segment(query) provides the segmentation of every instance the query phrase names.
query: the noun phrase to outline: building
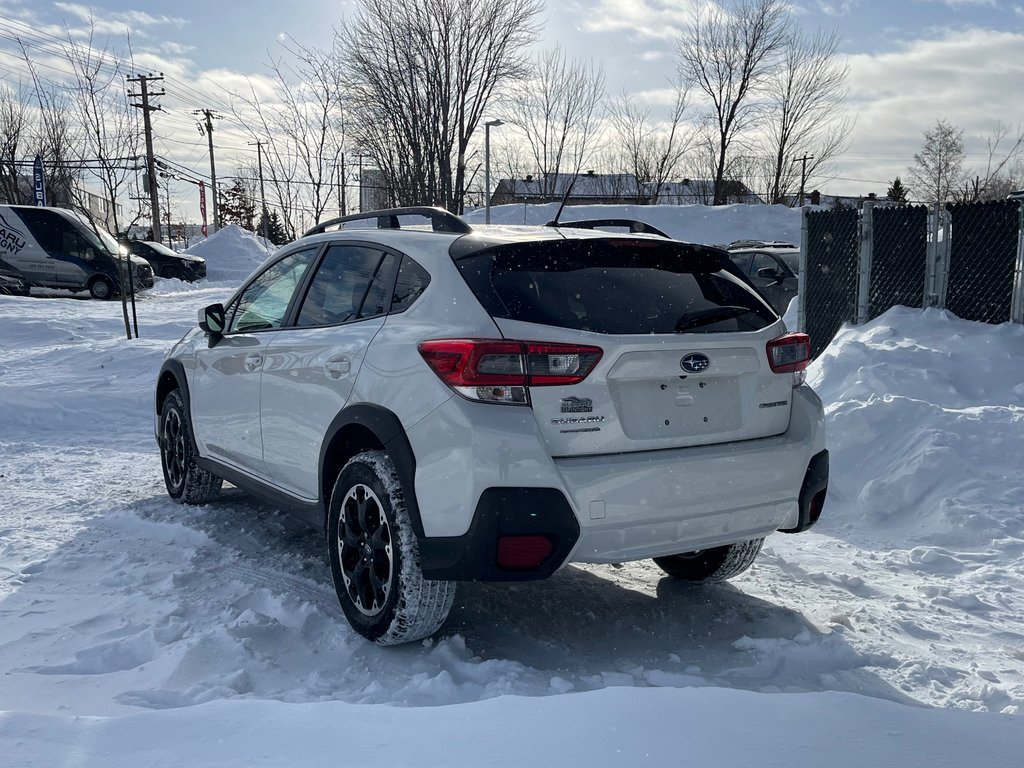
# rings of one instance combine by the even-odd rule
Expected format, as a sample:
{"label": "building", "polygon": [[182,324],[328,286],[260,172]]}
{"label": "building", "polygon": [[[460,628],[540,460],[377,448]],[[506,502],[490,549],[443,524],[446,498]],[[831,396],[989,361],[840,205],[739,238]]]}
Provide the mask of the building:
{"label": "building", "polygon": [[[679,182],[668,182],[661,185],[657,199],[658,204],[672,205],[713,204],[715,187],[714,181],[707,179],[684,179]],[[739,180],[726,179],[722,182],[725,189],[727,204],[764,204],[764,200]],[[654,199],[654,184],[646,184],[649,199]]]}
{"label": "building", "polygon": [[536,177],[529,175],[522,179],[500,179],[491,198],[491,205],[522,203],[532,203],[537,204],[561,201],[572,183],[571,191],[567,199],[567,205],[610,204],[646,204],[648,194],[643,184],[632,174],[599,174],[589,171],[575,177],[571,174],[558,174],[545,177]]}

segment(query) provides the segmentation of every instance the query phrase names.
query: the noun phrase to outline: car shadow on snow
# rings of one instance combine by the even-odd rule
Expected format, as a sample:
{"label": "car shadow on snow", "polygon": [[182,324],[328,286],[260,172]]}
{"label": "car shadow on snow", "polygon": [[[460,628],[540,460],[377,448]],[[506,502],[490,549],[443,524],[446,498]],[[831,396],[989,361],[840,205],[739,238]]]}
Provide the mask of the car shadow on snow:
{"label": "car shadow on snow", "polygon": [[[801,613],[744,592],[742,576],[733,583],[692,586],[666,576],[649,560],[622,566],[576,565],[566,567],[545,581],[509,583],[461,583],[449,619],[431,643],[412,644],[403,648],[380,648],[359,639],[345,623],[334,594],[321,533],[228,487],[218,501],[198,510],[164,502],[143,503],[145,517],[177,521],[200,530],[246,564],[234,577],[253,579],[253,586],[286,592],[297,590],[296,598],[314,603],[320,613],[336,620],[343,645],[355,652],[348,660],[370,665],[405,668],[413,656],[426,662],[440,644],[454,641],[461,662],[511,661],[525,668],[524,674],[551,682],[549,692],[592,689],[615,685],[724,686],[759,691],[794,691],[847,690],[904,702],[913,701],[882,680],[871,668],[894,665],[890,658],[856,651],[844,636],[845,627],[822,632]],[[512,686],[508,693],[531,693],[538,688]],[[223,559],[209,565],[223,569]]]}

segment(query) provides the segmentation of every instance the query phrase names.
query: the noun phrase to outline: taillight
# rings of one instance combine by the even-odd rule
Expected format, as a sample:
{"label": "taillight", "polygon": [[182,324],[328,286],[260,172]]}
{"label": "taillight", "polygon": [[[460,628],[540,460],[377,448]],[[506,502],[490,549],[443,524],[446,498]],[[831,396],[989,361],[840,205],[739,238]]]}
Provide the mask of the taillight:
{"label": "taillight", "polygon": [[803,371],[811,360],[811,348],[809,335],[801,333],[789,333],[768,342],[766,348],[769,365],[774,373],[792,373]]}
{"label": "taillight", "polygon": [[599,347],[539,342],[469,339],[441,339],[425,341],[419,345],[420,354],[436,374],[449,386],[467,398],[481,401],[512,404],[528,404],[528,386],[572,385],[584,380],[598,363],[603,353]]}

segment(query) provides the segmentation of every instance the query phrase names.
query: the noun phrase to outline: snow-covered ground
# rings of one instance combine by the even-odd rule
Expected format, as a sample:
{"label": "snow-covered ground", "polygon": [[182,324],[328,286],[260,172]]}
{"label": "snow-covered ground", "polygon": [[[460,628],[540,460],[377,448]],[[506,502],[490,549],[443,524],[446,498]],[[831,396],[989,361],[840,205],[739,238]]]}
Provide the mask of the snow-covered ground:
{"label": "snow-covered ground", "polygon": [[[327,765],[350,764],[468,766],[511,764],[617,766],[697,761],[709,765],[861,766],[866,765],[1021,766],[1024,730],[1024,327],[967,323],[942,312],[894,309],[866,326],[845,329],[809,373],[826,406],[833,473],[829,500],[819,526],[804,535],[772,535],[753,570],[727,585],[687,590],[647,563],[567,568],[548,581],[516,585],[463,584],[449,622],[432,642],[394,649],[373,647],[347,628],[333,593],[322,542],[315,532],[234,490],[207,508],[185,508],[166,499],[153,432],[152,386],[165,349],[195,322],[197,308],[228,296],[237,279],[267,255],[252,237],[229,229],[203,244],[212,280],[195,285],[163,280],[138,303],[141,340],[124,341],[119,304],[58,297],[0,297],[0,766]],[[688,212],[691,239],[717,242],[744,237],[789,238],[790,211],[759,222],[705,209],[706,229]],[[715,216],[737,218],[735,238]]]}

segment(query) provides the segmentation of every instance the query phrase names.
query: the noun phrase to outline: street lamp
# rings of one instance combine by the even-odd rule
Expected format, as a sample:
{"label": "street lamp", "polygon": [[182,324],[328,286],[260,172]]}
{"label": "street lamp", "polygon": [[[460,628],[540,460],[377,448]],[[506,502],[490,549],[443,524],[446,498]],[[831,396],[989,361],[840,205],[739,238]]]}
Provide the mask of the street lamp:
{"label": "street lamp", "polygon": [[499,118],[485,123],[485,223],[490,225],[490,200],[491,196],[490,185],[490,140],[489,136],[491,127],[498,127],[504,124]]}

